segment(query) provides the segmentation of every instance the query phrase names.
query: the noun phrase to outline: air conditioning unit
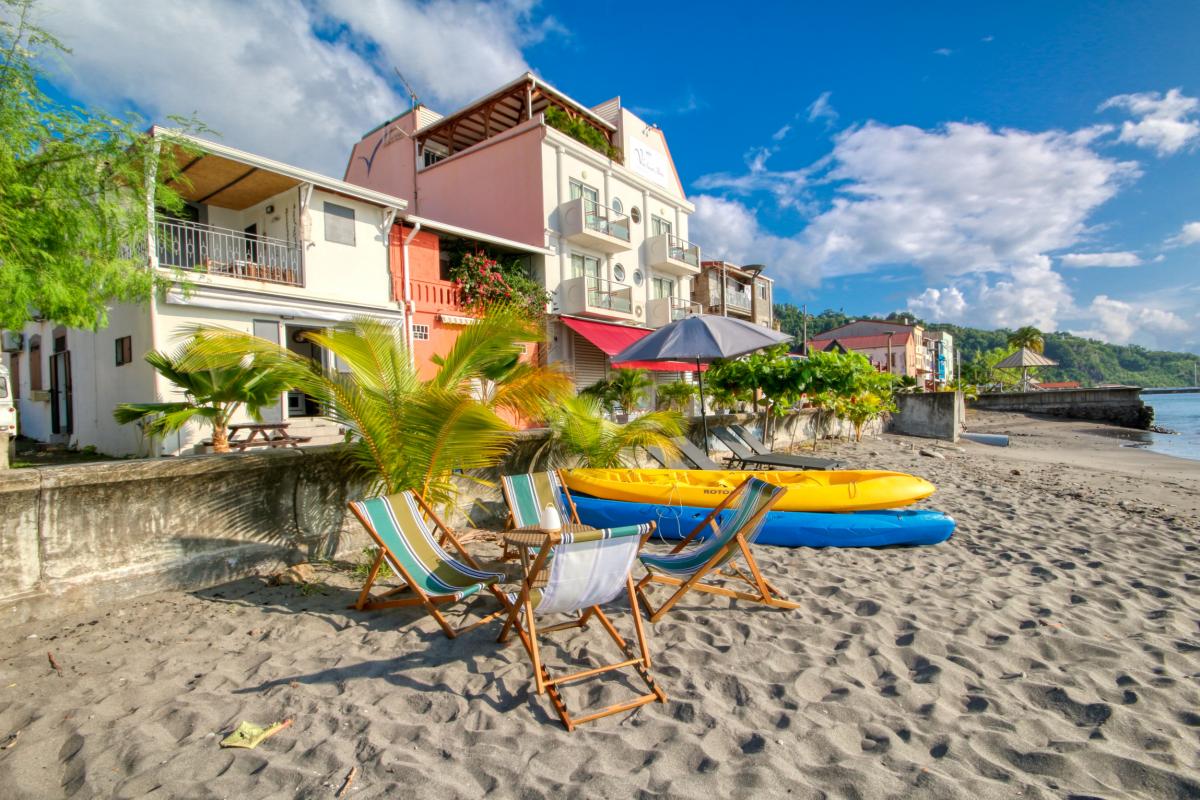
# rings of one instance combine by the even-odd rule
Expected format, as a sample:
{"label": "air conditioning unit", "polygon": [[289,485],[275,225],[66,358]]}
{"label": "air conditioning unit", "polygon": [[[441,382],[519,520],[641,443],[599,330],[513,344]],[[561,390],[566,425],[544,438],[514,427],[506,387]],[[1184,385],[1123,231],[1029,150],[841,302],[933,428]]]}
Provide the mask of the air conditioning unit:
{"label": "air conditioning unit", "polygon": [[12,331],[3,331],[0,335],[0,350],[9,353],[18,353],[22,351],[24,342],[23,333]]}

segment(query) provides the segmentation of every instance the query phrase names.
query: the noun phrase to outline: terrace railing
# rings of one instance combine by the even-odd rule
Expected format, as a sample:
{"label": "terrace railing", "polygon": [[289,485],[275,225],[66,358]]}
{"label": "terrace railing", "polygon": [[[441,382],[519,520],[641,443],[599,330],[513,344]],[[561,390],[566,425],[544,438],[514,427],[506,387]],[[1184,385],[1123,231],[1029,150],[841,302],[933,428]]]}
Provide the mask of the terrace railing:
{"label": "terrace railing", "polygon": [[587,290],[587,305],[594,308],[601,308],[624,313],[631,313],[632,309],[631,291],[629,287],[619,285],[603,278],[588,276],[586,280]]}
{"label": "terrace railing", "polygon": [[583,198],[584,223],[587,228],[629,242],[630,238],[630,220],[628,216],[587,197]]}
{"label": "terrace railing", "polygon": [[695,268],[699,269],[700,259],[700,251],[698,245],[694,244],[672,234],[668,234],[668,252],[671,258],[680,261],[684,262]]}
{"label": "terrace railing", "polygon": [[305,285],[300,247],[292,242],[182,220],[157,219],[155,229],[156,256],[161,266],[295,286]]}

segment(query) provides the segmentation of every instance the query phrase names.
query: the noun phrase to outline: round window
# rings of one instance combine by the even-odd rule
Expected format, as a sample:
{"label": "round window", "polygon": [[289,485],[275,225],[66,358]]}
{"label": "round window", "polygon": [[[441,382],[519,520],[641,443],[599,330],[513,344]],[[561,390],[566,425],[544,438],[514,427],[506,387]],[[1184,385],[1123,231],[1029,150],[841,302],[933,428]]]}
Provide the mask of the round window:
{"label": "round window", "polygon": [[640,286],[643,281],[643,275],[640,269],[636,269],[633,273],[633,280],[634,284]]}
{"label": "round window", "polygon": [[640,211],[638,207],[635,206],[631,208],[630,217],[634,223],[640,223],[641,216]]}
{"label": "round window", "polygon": [[611,208],[618,213],[623,213],[623,206],[619,198],[613,197],[611,200]]}
{"label": "round window", "polygon": [[614,277],[617,282],[624,282],[626,274],[623,265],[619,264],[614,265],[613,272]]}

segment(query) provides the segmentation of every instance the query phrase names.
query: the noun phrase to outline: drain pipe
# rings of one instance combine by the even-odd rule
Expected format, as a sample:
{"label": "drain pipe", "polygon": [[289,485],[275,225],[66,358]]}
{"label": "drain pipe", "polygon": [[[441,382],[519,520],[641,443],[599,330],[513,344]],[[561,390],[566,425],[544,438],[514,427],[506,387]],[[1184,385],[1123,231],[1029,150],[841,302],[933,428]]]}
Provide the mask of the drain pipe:
{"label": "drain pipe", "polygon": [[409,246],[423,226],[420,220],[413,223],[413,228],[405,237],[402,242],[403,280],[403,297],[405,312],[405,343],[409,354],[410,366],[415,367],[415,355],[413,347],[413,326],[412,317],[414,309],[411,288],[411,272],[409,256]]}

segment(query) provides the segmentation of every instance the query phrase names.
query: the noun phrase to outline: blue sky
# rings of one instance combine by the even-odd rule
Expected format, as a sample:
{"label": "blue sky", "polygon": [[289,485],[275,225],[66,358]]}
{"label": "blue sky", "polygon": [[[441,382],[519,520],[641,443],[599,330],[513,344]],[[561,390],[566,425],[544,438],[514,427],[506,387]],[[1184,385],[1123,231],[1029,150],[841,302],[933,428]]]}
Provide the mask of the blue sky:
{"label": "blue sky", "polygon": [[86,101],[139,110],[151,118],[194,111],[235,145],[339,175],[349,146],[362,132],[405,106],[390,66],[399,65],[431,107],[446,111],[531,68],[581,102],[596,104],[614,95],[665,130],[686,189],[698,208],[691,230],[708,254],[768,264],[783,299],[860,314],[911,308],[927,318],[987,326],[1033,324],[1117,341],[1200,352],[1200,46],[1200,4],[1190,2],[938,4],[857,3],[831,8],[790,3],[658,3],[651,6],[446,0],[282,0],[173,3],[48,0],[46,23],[76,51],[56,80],[63,91]]}

